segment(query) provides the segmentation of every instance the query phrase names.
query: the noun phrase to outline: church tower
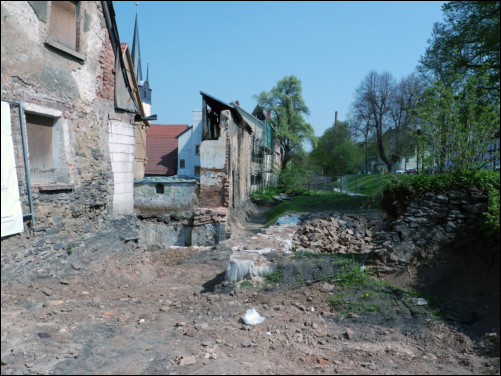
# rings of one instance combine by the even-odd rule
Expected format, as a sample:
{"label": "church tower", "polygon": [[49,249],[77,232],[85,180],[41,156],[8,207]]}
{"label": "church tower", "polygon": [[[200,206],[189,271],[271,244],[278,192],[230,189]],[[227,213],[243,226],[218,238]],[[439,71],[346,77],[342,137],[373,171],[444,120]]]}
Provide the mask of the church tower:
{"label": "church tower", "polygon": [[151,90],[149,82],[149,61],[147,67],[147,71],[146,80],[143,79],[141,62],[141,58],[139,38],[138,13],[138,3],[136,3],[136,16],[132,48],[132,52],[131,57],[133,62],[133,66],[136,79],[138,83],[139,89],[145,112],[144,116],[151,116]]}

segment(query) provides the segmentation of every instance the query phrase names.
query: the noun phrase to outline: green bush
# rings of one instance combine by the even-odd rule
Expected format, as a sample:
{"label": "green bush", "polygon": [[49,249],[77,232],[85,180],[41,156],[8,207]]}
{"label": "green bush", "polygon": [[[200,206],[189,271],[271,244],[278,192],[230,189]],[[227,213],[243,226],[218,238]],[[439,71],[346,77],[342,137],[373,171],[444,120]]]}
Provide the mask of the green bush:
{"label": "green bush", "polygon": [[482,230],[490,237],[495,239],[500,240],[500,192],[494,190],[489,193],[489,211],[485,215],[485,221],[481,225]]}
{"label": "green bush", "polygon": [[471,171],[432,175],[423,174],[417,175],[396,175],[396,177],[385,181],[383,188],[383,194],[390,193],[396,197],[417,197],[429,192],[437,194],[449,192],[454,190],[467,191],[471,188],[475,188],[484,192],[490,192],[494,190],[500,191],[500,176],[499,172],[482,170],[480,171]]}

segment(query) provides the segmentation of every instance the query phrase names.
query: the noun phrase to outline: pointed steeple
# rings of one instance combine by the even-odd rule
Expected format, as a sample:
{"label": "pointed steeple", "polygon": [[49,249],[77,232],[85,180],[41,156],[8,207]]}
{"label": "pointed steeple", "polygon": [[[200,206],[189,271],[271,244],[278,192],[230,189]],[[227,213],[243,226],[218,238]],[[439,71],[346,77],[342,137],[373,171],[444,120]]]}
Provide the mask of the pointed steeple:
{"label": "pointed steeple", "polygon": [[132,58],[135,75],[138,82],[144,81],[143,80],[142,76],[141,61],[140,49],[139,38],[138,13],[138,3],[136,3],[136,16],[132,48]]}

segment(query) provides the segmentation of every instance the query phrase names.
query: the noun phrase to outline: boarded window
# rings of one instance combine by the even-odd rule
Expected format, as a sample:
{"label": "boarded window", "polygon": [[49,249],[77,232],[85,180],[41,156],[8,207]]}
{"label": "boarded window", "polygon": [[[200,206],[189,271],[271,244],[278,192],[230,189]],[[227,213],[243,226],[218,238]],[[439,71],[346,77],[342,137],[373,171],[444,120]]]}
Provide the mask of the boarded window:
{"label": "boarded window", "polygon": [[156,186],[156,193],[159,194],[164,194],[164,185],[160,183],[157,183]]}
{"label": "boarded window", "polygon": [[200,176],[200,166],[195,166],[194,170],[195,176]]}
{"label": "boarded window", "polygon": [[182,159],[180,161],[180,168],[185,168],[185,161],[186,160]]}
{"label": "boarded window", "polygon": [[51,1],[51,9],[49,33],[50,38],[76,51],[77,51],[77,10],[78,12],[77,2],[71,1]]}
{"label": "boarded window", "polygon": [[42,116],[31,114],[26,114],[26,123],[28,142],[30,171],[32,182],[50,182],[54,179],[54,175],[53,140],[54,119]]}

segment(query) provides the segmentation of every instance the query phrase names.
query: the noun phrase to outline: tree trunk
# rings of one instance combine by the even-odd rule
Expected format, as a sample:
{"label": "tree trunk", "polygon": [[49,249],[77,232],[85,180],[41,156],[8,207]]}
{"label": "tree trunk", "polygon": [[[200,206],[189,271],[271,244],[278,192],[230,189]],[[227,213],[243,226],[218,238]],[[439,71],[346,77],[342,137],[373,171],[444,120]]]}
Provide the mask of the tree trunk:
{"label": "tree trunk", "polygon": [[368,134],[366,134],[365,137],[365,170],[366,175],[368,172]]}
{"label": "tree trunk", "polygon": [[378,149],[380,156],[383,161],[388,167],[388,172],[391,172],[392,168],[392,164],[391,162],[387,157],[384,148],[383,142],[382,125],[382,119],[378,119],[380,120],[376,123],[377,131],[377,137]]}

